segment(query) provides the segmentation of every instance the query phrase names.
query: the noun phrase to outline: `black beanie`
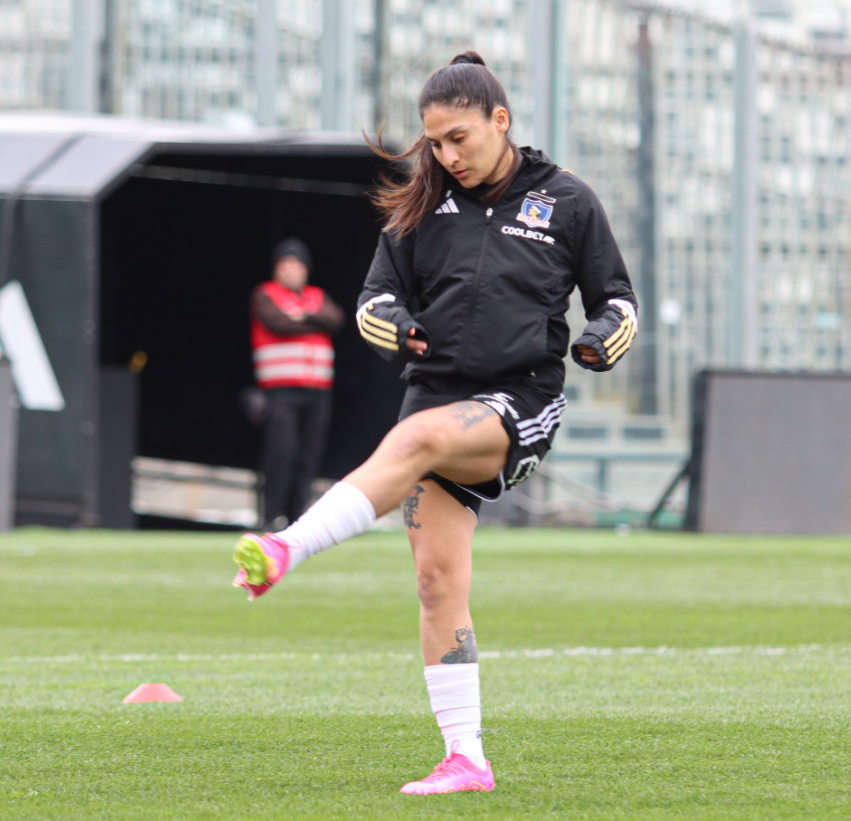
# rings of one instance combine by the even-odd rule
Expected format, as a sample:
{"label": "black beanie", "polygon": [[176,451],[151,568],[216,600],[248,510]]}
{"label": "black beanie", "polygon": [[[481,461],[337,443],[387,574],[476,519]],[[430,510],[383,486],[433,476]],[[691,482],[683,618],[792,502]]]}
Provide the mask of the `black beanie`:
{"label": "black beanie", "polygon": [[272,257],[273,265],[282,257],[291,256],[295,257],[305,264],[309,273],[312,271],[312,257],[308,248],[304,242],[297,238],[292,237],[279,242],[274,248]]}

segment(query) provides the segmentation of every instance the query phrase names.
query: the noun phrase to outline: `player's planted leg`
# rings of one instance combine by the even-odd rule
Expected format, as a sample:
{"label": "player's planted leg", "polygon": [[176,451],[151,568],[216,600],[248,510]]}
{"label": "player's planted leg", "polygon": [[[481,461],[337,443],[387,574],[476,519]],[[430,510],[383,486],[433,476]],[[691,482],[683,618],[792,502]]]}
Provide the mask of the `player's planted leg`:
{"label": "player's planted leg", "polygon": [[402,786],[401,793],[422,794],[467,791],[488,791],[494,788],[493,774],[482,749],[478,651],[469,606],[469,594],[472,575],[472,541],[476,523],[476,516],[434,481],[426,480],[417,484],[404,506],[405,521],[414,556],[421,609],[420,627],[427,688],[432,709],[445,743],[446,756],[428,777]]}

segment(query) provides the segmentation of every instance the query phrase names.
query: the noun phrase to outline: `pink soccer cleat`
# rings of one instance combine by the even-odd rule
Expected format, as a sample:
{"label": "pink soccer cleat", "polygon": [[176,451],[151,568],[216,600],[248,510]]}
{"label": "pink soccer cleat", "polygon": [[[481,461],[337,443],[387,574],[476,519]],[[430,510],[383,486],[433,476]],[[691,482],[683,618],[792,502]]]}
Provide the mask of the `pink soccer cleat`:
{"label": "pink soccer cleat", "polygon": [[399,791],[406,794],[439,794],[469,791],[490,791],[494,789],[495,783],[490,761],[486,761],[486,769],[479,769],[465,756],[454,751],[440,763],[429,776],[420,781],[408,782]]}
{"label": "pink soccer cleat", "polygon": [[262,535],[247,533],[240,538],[236,544],[233,559],[241,567],[233,581],[233,587],[243,587],[248,593],[248,600],[252,601],[267,592],[286,575],[290,562],[289,545],[272,532]]}

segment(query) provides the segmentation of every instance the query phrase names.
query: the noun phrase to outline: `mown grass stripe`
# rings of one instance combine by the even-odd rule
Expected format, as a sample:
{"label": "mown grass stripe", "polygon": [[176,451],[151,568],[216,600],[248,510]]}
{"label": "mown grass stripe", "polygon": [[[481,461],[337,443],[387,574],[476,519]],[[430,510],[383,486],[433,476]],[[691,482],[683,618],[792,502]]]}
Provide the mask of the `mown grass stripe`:
{"label": "mown grass stripe", "polygon": [[[525,658],[640,656],[702,656],[747,655],[761,656],[833,654],[851,654],[851,647],[810,645],[785,647],[767,646],[723,646],[702,648],[646,647],[590,647],[542,648],[511,650],[479,651],[479,658],[490,660]],[[0,664],[31,664],[56,665],[76,663],[199,662],[243,662],[310,659],[315,660],[340,660],[399,659],[408,660],[419,658],[415,653],[383,652],[356,653],[288,652],[281,653],[159,654],[85,655],[0,657]]]}

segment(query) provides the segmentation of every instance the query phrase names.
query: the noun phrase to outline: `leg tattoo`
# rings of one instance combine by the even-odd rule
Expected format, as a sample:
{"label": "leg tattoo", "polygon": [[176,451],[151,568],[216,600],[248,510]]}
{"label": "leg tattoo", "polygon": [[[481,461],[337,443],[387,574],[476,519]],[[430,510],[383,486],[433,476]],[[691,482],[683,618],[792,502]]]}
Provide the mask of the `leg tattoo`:
{"label": "leg tattoo", "polygon": [[446,664],[463,663],[472,663],[477,661],[478,651],[474,631],[472,627],[464,627],[455,631],[455,636],[458,646],[454,648],[441,658],[441,662]]}
{"label": "leg tattoo", "polygon": [[404,522],[407,529],[419,529],[422,525],[414,520],[414,516],[418,512],[419,500],[419,496],[424,492],[424,488],[417,484],[402,503]]}
{"label": "leg tattoo", "polygon": [[452,416],[461,421],[464,430],[474,426],[487,418],[496,414],[494,410],[488,406],[480,402],[469,401],[457,402],[453,407]]}

